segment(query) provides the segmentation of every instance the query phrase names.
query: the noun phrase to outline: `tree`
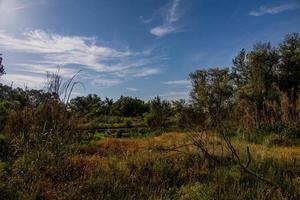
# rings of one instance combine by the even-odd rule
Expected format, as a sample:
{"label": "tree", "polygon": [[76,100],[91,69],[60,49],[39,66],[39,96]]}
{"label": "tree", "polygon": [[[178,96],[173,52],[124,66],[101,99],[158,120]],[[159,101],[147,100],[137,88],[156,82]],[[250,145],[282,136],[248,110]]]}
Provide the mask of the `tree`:
{"label": "tree", "polygon": [[242,49],[238,54],[232,61],[233,65],[232,72],[232,78],[234,79],[235,83],[235,84],[238,88],[246,84],[249,80],[249,69],[247,65],[247,53],[245,49]]}
{"label": "tree", "polygon": [[0,77],[5,74],[4,65],[2,65],[3,57],[2,59],[2,54],[0,54]]}
{"label": "tree", "polygon": [[85,97],[83,96],[72,99],[70,103],[72,109],[77,113],[81,115],[85,115],[90,114],[96,116],[94,115],[99,115],[101,114],[101,110],[103,103],[101,100],[102,99],[95,94],[89,94],[89,95]]}
{"label": "tree", "polygon": [[195,72],[190,74],[190,78],[192,82],[192,87],[191,95],[192,101],[195,107],[203,113],[207,114],[208,118],[212,120],[216,114],[222,119],[226,117],[229,112],[232,102],[233,88],[229,70],[228,68],[223,69],[215,68],[214,69],[202,70],[198,70]]}
{"label": "tree", "polygon": [[279,67],[279,84],[282,90],[286,93],[289,98],[290,104],[290,112],[291,118],[295,118],[297,116],[296,109],[297,100],[299,96],[300,74],[300,37],[298,33],[287,34],[284,40],[280,45],[279,49],[281,61]]}
{"label": "tree", "polygon": [[[266,120],[272,112],[269,105],[274,104],[274,102],[278,104],[278,93],[274,85],[277,81],[276,74],[278,73],[276,72],[279,62],[279,57],[278,50],[272,47],[270,43],[259,43],[253,46],[255,47],[248,53],[243,49],[233,60],[233,69],[232,76],[234,79],[235,86],[236,91],[235,95],[236,99],[236,107],[238,111],[241,120],[246,121],[244,118],[246,115],[251,117],[253,123],[261,122]],[[241,114],[244,115],[241,118]]]}
{"label": "tree", "polygon": [[150,112],[145,114],[145,120],[147,125],[151,127],[155,127],[156,128],[165,126],[168,118],[171,115],[172,111],[171,105],[168,101],[164,100],[160,100],[162,99],[160,97],[156,97],[151,101],[149,102],[150,110]]}
{"label": "tree", "polygon": [[172,108],[173,112],[172,116],[175,116],[175,121],[177,126],[181,128],[191,128],[195,126],[199,126],[200,123],[203,122],[203,115],[201,115],[201,112],[197,112],[196,108],[195,110],[192,104],[188,104],[185,100],[181,99],[180,100],[176,100],[172,101]]}
{"label": "tree", "polygon": [[141,116],[146,112],[148,112],[148,108],[146,104],[141,100],[137,98],[127,97],[121,96],[114,104],[113,108],[114,114],[119,115],[117,116],[132,117]]}

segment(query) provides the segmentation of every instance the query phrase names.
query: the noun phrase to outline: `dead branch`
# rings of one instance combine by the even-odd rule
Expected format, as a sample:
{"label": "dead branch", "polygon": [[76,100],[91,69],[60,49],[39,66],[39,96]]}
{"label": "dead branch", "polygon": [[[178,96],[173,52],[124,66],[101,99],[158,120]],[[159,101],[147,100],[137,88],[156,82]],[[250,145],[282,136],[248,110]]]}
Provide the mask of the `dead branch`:
{"label": "dead branch", "polygon": [[215,162],[220,164],[222,162],[216,158],[217,157],[209,153],[207,149],[206,149],[204,144],[202,140],[200,138],[200,140],[196,138],[191,134],[190,133],[189,138],[193,141],[193,145],[200,149],[202,152],[205,158],[215,161]]}
{"label": "dead branch", "polygon": [[[248,168],[250,164],[251,160],[251,156],[250,152],[249,147],[247,147],[248,161],[246,165],[244,165],[241,161],[240,157],[237,152],[235,148],[233,146],[230,140],[226,134],[226,130],[224,126],[221,121],[217,120],[217,124],[218,126],[219,132],[224,140],[226,144],[234,156],[235,160],[236,158],[237,163],[244,172],[249,174],[258,179],[266,183],[271,186],[279,188],[279,186],[270,180],[256,173],[250,169]],[[217,117],[216,119],[218,119]]]}

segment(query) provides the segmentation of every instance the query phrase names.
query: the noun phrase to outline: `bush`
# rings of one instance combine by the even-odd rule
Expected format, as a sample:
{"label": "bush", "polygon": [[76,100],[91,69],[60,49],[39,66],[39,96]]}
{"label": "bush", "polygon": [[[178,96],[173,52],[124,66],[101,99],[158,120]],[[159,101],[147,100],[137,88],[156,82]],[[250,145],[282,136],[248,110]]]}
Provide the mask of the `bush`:
{"label": "bush", "polygon": [[153,128],[159,128],[163,127],[166,123],[167,118],[166,118],[162,115],[158,114],[154,112],[149,112],[151,113],[146,113],[144,116],[145,123],[148,127]]}

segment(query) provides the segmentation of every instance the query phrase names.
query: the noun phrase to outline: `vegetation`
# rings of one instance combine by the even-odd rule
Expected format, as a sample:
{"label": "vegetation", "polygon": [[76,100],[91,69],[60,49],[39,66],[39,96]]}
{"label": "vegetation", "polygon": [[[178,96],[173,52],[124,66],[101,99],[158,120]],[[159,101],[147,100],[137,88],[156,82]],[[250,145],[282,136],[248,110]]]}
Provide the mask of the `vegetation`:
{"label": "vegetation", "polygon": [[[47,84],[45,90],[31,90],[12,87],[0,84],[0,199],[300,199],[300,115],[300,36],[296,32],[287,35],[278,47],[272,47],[270,43],[258,43],[249,51],[242,49],[233,60],[232,68],[213,68],[192,72],[189,77],[192,84],[191,101],[168,101],[157,97],[147,102],[137,98],[120,96],[116,101],[108,98],[102,99],[95,94],[70,99],[72,91],[80,83],[75,81],[76,74],[70,80],[64,81],[58,71],[47,75]],[[1,75],[5,75],[1,56],[0,63]]]}
{"label": "vegetation", "polygon": [[0,54],[0,77],[4,74],[5,74],[4,66],[2,64],[2,59],[3,61],[2,54]]}

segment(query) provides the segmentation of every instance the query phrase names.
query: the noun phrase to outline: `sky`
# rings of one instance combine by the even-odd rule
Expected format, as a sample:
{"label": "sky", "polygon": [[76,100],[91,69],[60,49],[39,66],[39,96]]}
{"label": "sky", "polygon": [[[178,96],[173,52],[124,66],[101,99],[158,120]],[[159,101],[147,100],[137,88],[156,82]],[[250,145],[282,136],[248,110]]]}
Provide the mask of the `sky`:
{"label": "sky", "polygon": [[147,100],[156,96],[160,96],[167,99],[187,99],[191,87],[188,77],[190,73],[198,69],[204,69],[212,67],[230,67],[232,58],[243,48],[250,50],[256,42],[269,42],[276,46],[287,33],[300,32],[300,0],[294,0],[124,0],[0,0],[0,52],[3,56],[7,74],[0,79],[2,83],[24,88],[43,89],[45,86],[46,72],[55,72],[59,65],[61,74],[66,80],[81,70],[76,79],[84,84],[78,86],[73,93],[74,97],[94,93],[102,97],[117,98],[121,95],[137,97]]}

